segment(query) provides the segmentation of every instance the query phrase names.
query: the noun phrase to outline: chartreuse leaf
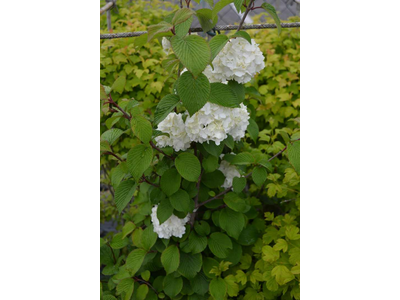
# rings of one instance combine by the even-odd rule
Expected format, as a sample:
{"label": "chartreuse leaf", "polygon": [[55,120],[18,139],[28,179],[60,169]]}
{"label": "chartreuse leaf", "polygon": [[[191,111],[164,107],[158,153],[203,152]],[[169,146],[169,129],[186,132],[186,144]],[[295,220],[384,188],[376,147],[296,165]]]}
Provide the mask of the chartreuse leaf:
{"label": "chartreuse leaf", "polygon": [[184,72],[180,77],[178,81],[177,87],[179,95],[185,107],[188,111],[190,115],[192,115],[202,108],[206,104],[209,97],[211,89],[210,84],[207,78],[204,74],[200,74],[196,79],[190,72]]}
{"label": "chartreuse leaf", "polygon": [[132,299],[131,298],[134,288],[134,280],[131,278],[124,278],[126,279],[122,279],[118,284],[116,288],[118,294],[120,295],[124,293],[124,295],[125,295],[123,299],[126,300]]}
{"label": "chartreuse leaf", "polygon": [[171,298],[173,298],[178,295],[181,291],[183,286],[183,282],[182,277],[176,277],[172,274],[168,274],[170,275],[165,276],[163,283],[164,290],[165,294]]}
{"label": "chartreuse leaf", "polygon": [[236,282],[236,279],[234,275],[229,275],[224,278],[227,288],[227,292],[230,298],[231,297],[237,297],[237,296],[239,292],[239,286]]}
{"label": "chartreuse leaf", "polygon": [[164,198],[166,199],[163,199],[158,207],[157,212],[157,219],[159,220],[160,224],[164,223],[165,221],[169,219],[169,218],[172,214],[174,209],[170,203],[170,201],[168,198]]}
{"label": "chartreuse leaf", "polygon": [[207,32],[213,28],[217,23],[218,19],[218,17],[217,15],[213,16],[212,10],[205,8],[204,8],[196,11],[196,15],[203,30],[203,32]]}
{"label": "chartreuse leaf", "polygon": [[191,279],[195,277],[197,273],[201,270],[202,264],[202,256],[200,253],[196,254],[189,254],[182,252],[180,254],[180,263],[177,271],[183,276],[189,279]]}
{"label": "chartreuse leaf", "polygon": [[133,222],[129,221],[128,222],[127,221],[122,229],[122,238],[124,238],[133,231],[136,227],[136,226]]}
{"label": "chartreuse leaf", "polygon": [[262,259],[267,262],[272,263],[277,260],[279,259],[280,255],[279,256],[279,251],[274,250],[271,246],[267,245],[265,245],[264,247],[263,245],[262,252],[263,254]]}
{"label": "chartreuse leaf", "polygon": [[218,167],[219,166],[218,161],[218,157],[214,156],[211,155],[206,158],[203,159],[202,164],[203,167],[206,173],[209,173],[215,171]]}
{"label": "chartreuse leaf", "polygon": [[155,110],[154,117],[154,121],[155,125],[159,124],[160,122],[166,118],[169,113],[173,111],[173,110],[179,102],[180,100],[178,96],[174,94],[169,94],[162,98],[160,102],[158,104]]}
{"label": "chartreuse leaf", "polygon": [[130,172],[134,178],[138,181],[141,177],[146,169],[150,166],[153,156],[153,151],[150,145],[141,144],[136,146],[129,151],[127,155],[127,165]]}
{"label": "chartreuse leaf", "polygon": [[274,267],[271,272],[271,275],[275,277],[276,281],[279,285],[283,285],[289,282],[295,278],[294,276],[286,266],[282,265],[278,265]]}
{"label": "chartreuse leaf", "polygon": [[289,143],[287,147],[288,155],[289,160],[298,174],[300,174],[300,141],[295,141],[293,144]]}
{"label": "chartreuse leaf", "polygon": [[137,187],[137,184],[132,180],[127,180],[123,182],[115,189],[115,194],[114,199],[119,213],[123,212],[122,211],[130,201],[132,198]]}
{"label": "chartreuse leaf", "polygon": [[231,38],[235,38],[239,37],[244,39],[250,43],[250,44],[252,43],[250,35],[247,32],[243,31],[240,31],[236,32],[233,36],[232,34]]}
{"label": "chartreuse leaf", "polygon": [[243,152],[234,156],[233,160],[232,160],[231,164],[238,165],[247,165],[255,163],[255,159],[253,155],[247,152]]}
{"label": "chartreuse leaf", "polygon": [[246,184],[246,178],[244,177],[234,177],[233,180],[233,185],[232,183],[233,191],[236,193],[240,193],[244,188]]}
{"label": "chartreuse leaf", "polygon": [[146,144],[149,143],[152,136],[152,127],[150,122],[145,118],[142,116],[138,115],[131,118],[131,125],[134,135],[139,138],[142,142]]}
{"label": "chartreuse leaf", "polygon": [[273,247],[273,249],[277,251],[282,250],[284,252],[286,252],[288,249],[288,242],[287,244],[286,240],[282,239],[278,239],[276,242],[276,243]]}
{"label": "chartreuse leaf", "polygon": [[227,292],[227,289],[225,281],[222,278],[218,277],[219,278],[214,278],[210,283],[209,289],[211,294],[215,300],[223,300]]}
{"label": "chartreuse leaf", "polygon": [[135,296],[136,296],[135,299],[138,300],[145,300],[147,295],[149,291],[149,289],[148,285],[144,284],[141,284],[136,291]]}
{"label": "chartreuse leaf", "polygon": [[216,256],[220,258],[226,258],[229,252],[229,249],[232,249],[232,242],[230,238],[226,235],[222,233],[218,232],[216,232],[211,234],[208,240],[208,245],[212,253]]}
{"label": "chartreuse leaf", "polygon": [[221,83],[211,83],[210,86],[211,86],[211,90],[210,97],[208,101],[225,107],[231,107],[229,108],[239,107],[240,103],[240,102],[236,94],[228,85]]}
{"label": "chartreuse leaf", "polygon": [[178,191],[180,187],[181,183],[181,177],[177,170],[174,167],[173,169],[169,169],[165,171],[160,180],[160,185],[163,192],[168,196],[170,196]]}
{"label": "chartreuse leaf", "polygon": [[112,240],[110,244],[110,246],[114,249],[120,249],[126,246],[129,242],[129,240],[123,237],[122,233],[119,233],[114,235]]}
{"label": "chartreuse leaf", "polygon": [[262,186],[262,185],[265,181],[267,177],[267,172],[265,168],[263,167],[255,167],[253,170],[252,174],[252,178],[254,182],[257,186]]}
{"label": "chartreuse leaf", "polygon": [[[171,39],[171,44],[174,52],[184,66],[196,77],[203,71],[210,62],[211,57],[211,53],[210,48],[207,42],[202,37],[195,35],[191,35],[185,37],[173,36]],[[196,91],[192,91],[193,94]]]}
{"label": "chartreuse leaf", "polygon": [[265,3],[262,3],[261,7],[265,9],[271,16],[274,20],[277,26],[278,32],[279,35],[281,31],[281,25],[280,20],[274,7],[275,6],[273,6],[269,4],[264,2]]}
{"label": "chartreuse leaf", "polygon": [[180,260],[180,254],[179,250],[176,245],[172,245],[170,246],[164,250],[161,256],[161,262],[167,274],[169,274],[174,272],[178,269]]}
{"label": "chartreuse leaf", "polygon": [[101,135],[100,140],[102,141],[106,141],[111,145],[125,132],[120,129],[116,128],[113,128],[106,131]]}
{"label": "chartreuse leaf", "polygon": [[175,14],[172,20],[172,24],[175,25],[185,22],[188,19],[195,13],[194,11],[188,8],[180,8]]}
{"label": "chartreuse leaf", "polygon": [[180,175],[185,179],[192,182],[196,182],[200,176],[201,168],[200,162],[196,156],[190,153],[186,152],[179,154],[177,158],[175,160],[175,165]]}
{"label": "chartreuse leaf", "polygon": [[259,129],[257,124],[254,119],[249,119],[249,124],[247,128],[247,131],[254,142],[256,142],[259,134]]}
{"label": "chartreuse leaf", "polygon": [[153,226],[151,223],[151,225],[146,227],[146,228],[143,232],[141,238],[141,242],[144,249],[148,251],[153,247],[156,242],[157,238],[157,233],[154,232]]}
{"label": "chartreuse leaf", "polygon": [[121,94],[124,90],[126,82],[126,76],[122,75],[116,79],[111,88],[113,92],[114,91],[117,92]]}
{"label": "chartreuse leaf", "polygon": [[211,62],[213,61],[218,54],[224,47],[229,40],[229,39],[226,35],[220,34],[212,38],[209,43],[209,46],[211,50]]}
{"label": "chartreuse leaf", "polygon": [[143,249],[135,249],[127,256],[126,261],[126,267],[129,271],[132,276],[135,275],[135,274],[140,268],[146,255],[147,251]]}
{"label": "chartreuse leaf", "polygon": [[153,39],[156,34],[160,33],[164,33],[170,31],[173,27],[173,25],[164,21],[161,21],[160,23],[153,25],[149,26],[148,29],[148,37],[147,41],[149,41]]}
{"label": "chartreuse leaf", "polygon": [[186,191],[180,188],[177,192],[170,196],[170,202],[173,208],[178,211],[186,213],[192,212],[194,209],[194,202]]}
{"label": "chartreuse leaf", "polygon": [[228,234],[230,236],[236,239],[238,239],[239,236],[245,225],[245,220],[243,214],[232,210],[232,209],[229,208],[225,208],[220,212],[219,217],[219,224],[221,228],[225,230]]}

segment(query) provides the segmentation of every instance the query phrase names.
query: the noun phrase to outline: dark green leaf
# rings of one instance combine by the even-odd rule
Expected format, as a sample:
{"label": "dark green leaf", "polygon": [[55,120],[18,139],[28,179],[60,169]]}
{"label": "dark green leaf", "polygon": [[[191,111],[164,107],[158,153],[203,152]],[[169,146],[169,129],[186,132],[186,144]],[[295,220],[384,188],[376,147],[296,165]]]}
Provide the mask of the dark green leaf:
{"label": "dark green leaf", "polygon": [[251,45],[252,43],[251,38],[249,34],[247,32],[243,31],[239,31],[237,32],[233,35],[232,36],[231,38],[235,38],[240,37],[244,39],[250,43]]}
{"label": "dark green leaf", "polygon": [[203,159],[202,164],[203,167],[206,173],[209,173],[215,171],[218,167],[219,166],[218,162],[218,158],[214,156],[210,155],[209,157]]}
{"label": "dark green leaf", "polygon": [[137,250],[133,250],[128,256],[126,260],[126,268],[131,272],[129,273],[133,276],[140,268],[146,255],[146,250],[142,249],[135,249]]}
{"label": "dark green leaf", "polygon": [[153,155],[153,151],[150,145],[140,144],[131,149],[128,153],[127,158],[127,165],[130,172],[135,179],[139,181],[144,172],[150,165],[152,161]]}
{"label": "dark green leaf", "polygon": [[142,142],[146,144],[150,142],[152,135],[152,127],[150,122],[142,116],[138,115],[139,116],[133,116],[131,120],[131,124],[133,132]]}
{"label": "dark green leaf", "polygon": [[249,119],[249,124],[247,128],[247,130],[250,136],[254,142],[256,142],[259,134],[259,129],[257,124],[254,119]]}
{"label": "dark green leaf", "polygon": [[180,187],[181,181],[181,177],[177,170],[174,167],[173,169],[169,169],[165,171],[160,180],[160,185],[163,192],[168,196],[170,196],[178,191]]}
{"label": "dark green leaf", "polygon": [[183,285],[183,281],[181,277],[176,278],[173,274],[168,274],[164,279],[163,285],[165,294],[170,297],[173,298],[179,294],[182,289]]}
{"label": "dark green leaf", "polygon": [[178,81],[178,92],[183,104],[188,111],[190,115],[192,115],[202,108],[206,104],[209,97],[211,89],[210,84],[207,78],[204,74],[200,74],[196,80],[190,72],[184,72],[180,77]]}
{"label": "dark green leaf", "polygon": [[172,206],[168,198],[164,198],[166,199],[163,199],[157,209],[157,219],[159,220],[160,224],[164,223],[165,221],[169,219],[169,218],[173,213],[174,208]]}
{"label": "dark green leaf", "polygon": [[224,47],[229,40],[229,39],[226,35],[220,34],[218,35],[217,35],[210,40],[209,44],[211,51],[211,61],[213,61],[218,54]]}
{"label": "dark green leaf", "polygon": [[222,233],[218,232],[216,232],[211,234],[208,241],[208,245],[212,253],[216,256],[220,258],[224,258],[228,255],[229,251],[229,249],[232,249],[232,242],[230,238],[226,235]]}
{"label": "dark green leaf", "polygon": [[173,27],[173,25],[164,21],[162,21],[158,24],[152,25],[148,27],[148,37],[147,41],[149,41],[153,39],[156,34],[160,33],[164,33],[170,31]]}
{"label": "dark green leaf", "polygon": [[157,233],[154,232],[153,226],[151,223],[151,225],[146,227],[146,228],[143,232],[141,238],[141,242],[143,246],[144,249],[148,251],[153,247],[156,242],[157,238]]}
{"label": "dark green leaf", "polygon": [[173,110],[179,102],[180,100],[178,96],[174,94],[169,94],[162,98],[160,102],[158,104],[155,111],[154,116],[154,122],[156,126],[158,124],[167,117],[169,113],[173,111]]}
{"label": "dark green leaf", "polygon": [[213,16],[212,11],[212,10],[205,8],[204,8],[196,11],[196,15],[203,30],[203,32],[207,32],[213,28],[217,23],[218,19],[218,16]]}
{"label": "dark green leaf", "polygon": [[287,147],[289,161],[293,166],[298,174],[300,174],[300,141],[297,141],[292,144],[290,142]]}
{"label": "dark green leaf", "polygon": [[243,229],[245,225],[245,219],[242,213],[236,212],[229,208],[225,208],[220,212],[219,217],[219,223],[221,228],[225,230],[228,234],[230,236],[236,239],[238,239],[240,234]]}
{"label": "dark green leaf", "polygon": [[114,199],[118,210],[121,214],[122,211],[130,201],[132,198],[137,187],[137,184],[132,180],[127,180],[123,182],[115,189],[115,194]]}
{"label": "dark green leaf", "polygon": [[209,141],[207,144],[206,142],[202,144],[206,151],[210,154],[218,158],[219,158],[220,154],[221,155],[224,148],[224,143],[220,143],[220,145],[216,145],[214,141]]}
{"label": "dark green leaf", "polygon": [[167,274],[169,274],[174,272],[178,269],[180,260],[180,254],[179,250],[176,245],[172,245],[170,246],[164,250],[161,256],[161,262]]}
{"label": "dark green leaf", "polygon": [[235,156],[232,161],[231,164],[238,165],[247,165],[251,164],[255,162],[255,159],[250,153],[246,152],[242,152]]}
{"label": "dark green leaf", "polygon": [[177,158],[175,160],[175,165],[180,175],[185,179],[192,182],[196,182],[200,176],[201,168],[200,162],[196,156],[190,153],[186,152],[179,154]]}
{"label": "dark green leaf", "polygon": [[222,83],[211,83],[210,86],[211,86],[211,90],[210,97],[208,101],[225,107],[231,107],[229,108],[239,107],[240,103],[239,99],[238,99],[237,95],[230,86],[227,85]]}
{"label": "dark green leaf", "polygon": [[211,294],[215,300],[223,300],[226,294],[227,290],[226,284],[224,280],[222,278],[218,277],[219,278],[214,278],[210,283],[209,289]]}
{"label": "dark green leaf", "polygon": [[252,178],[254,182],[257,186],[262,186],[262,185],[265,181],[267,177],[267,172],[265,168],[263,167],[255,167],[253,170],[252,174]]}
{"label": "dark green leaf", "polygon": [[278,32],[279,35],[281,31],[281,25],[280,20],[274,7],[274,6],[271,5],[267,3],[262,3],[261,7],[265,9],[271,16],[274,20],[277,26]]}
{"label": "dark green leaf", "polygon": [[186,213],[192,212],[194,209],[194,202],[190,197],[188,193],[184,190],[180,189],[177,192],[170,196],[170,202],[173,208],[177,210],[178,211]]}
{"label": "dark green leaf", "polygon": [[113,92],[114,91],[117,92],[121,94],[124,90],[126,82],[126,78],[123,74],[122,76],[119,76],[113,84],[111,88]]}
{"label": "dark green leaf", "polygon": [[188,8],[180,8],[175,14],[172,20],[172,24],[175,25],[185,22],[188,19],[195,13],[194,11]]}
{"label": "dark green leaf", "polygon": [[182,252],[181,253],[180,260],[180,264],[178,270],[179,273],[183,276],[189,279],[194,278],[196,275],[201,269],[202,265],[202,256],[200,253],[196,254],[189,254]]}
{"label": "dark green leaf", "polygon": [[244,188],[246,184],[246,178],[244,177],[234,177],[232,187],[233,185],[233,191],[236,193],[240,193]]}

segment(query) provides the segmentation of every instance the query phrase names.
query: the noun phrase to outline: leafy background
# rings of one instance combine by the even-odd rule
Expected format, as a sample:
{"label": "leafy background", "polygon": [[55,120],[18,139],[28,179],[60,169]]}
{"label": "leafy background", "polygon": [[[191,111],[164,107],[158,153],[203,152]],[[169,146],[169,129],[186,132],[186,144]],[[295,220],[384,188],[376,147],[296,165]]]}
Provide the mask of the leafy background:
{"label": "leafy background", "polygon": [[[247,180],[242,193],[247,196],[247,204],[252,208],[246,212],[239,212],[226,202],[235,201],[236,192],[229,193],[226,200],[220,200],[207,204],[208,210],[199,216],[192,232],[189,228],[183,238],[158,239],[148,218],[153,204],[151,195],[155,189],[150,184],[142,183],[140,190],[135,192],[134,199],[120,215],[114,197],[116,188],[124,183],[130,191],[129,181],[124,172],[125,165],[110,155],[101,155],[101,182],[104,190],[101,194],[101,221],[116,220],[118,233],[110,233],[101,239],[101,291],[103,299],[205,299],[212,298],[255,299],[300,299],[300,291],[299,178],[299,167],[288,161],[288,151],[271,162],[265,180]],[[299,138],[300,108],[299,76],[300,40],[299,29],[283,29],[279,36],[275,30],[255,30],[248,32],[256,41],[266,57],[266,68],[246,86],[246,103],[255,122],[248,131],[245,140],[237,145],[237,149],[271,157],[284,149],[291,139]],[[139,105],[135,108],[149,120],[153,121],[155,108],[160,100],[171,91],[176,78],[164,69],[162,63],[166,57],[158,39],[148,43],[142,38],[101,40],[100,83],[112,87],[111,96],[122,108],[135,100]],[[113,31],[117,32],[146,30],[147,26],[160,22],[167,13],[156,0],[150,4],[142,1],[131,3],[121,1],[118,14],[113,14]],[[128,133],[131,127],[120,114],[102,106],[100,124],[102,134],[114,128],[115,139],[112,145],[114,153],[126,153],[141,142],[134,136]],[[162,174],[170,167],[164,159],[157,167],[157,173]],[[227,225],[232,218],[238,219],[238,228]],[[105,28],[105,16],[101,16],[101,28]]]}

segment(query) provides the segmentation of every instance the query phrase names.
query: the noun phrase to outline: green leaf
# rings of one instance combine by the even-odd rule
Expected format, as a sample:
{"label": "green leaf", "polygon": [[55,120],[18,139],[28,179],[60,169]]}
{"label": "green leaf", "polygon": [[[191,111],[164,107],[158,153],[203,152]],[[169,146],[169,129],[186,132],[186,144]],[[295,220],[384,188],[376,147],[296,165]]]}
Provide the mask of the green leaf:
{"label": "green leaf", "polygon": [[239,107],[240,103],[240,102],[236,94],[228,85],[221,83],[211,83],[210,86],[211,86],[211,90],[210,97],[208,101],[225,107],[231,107],[229,108]]}
{"label": "green leaf", "polygon": [[210,293],[213,297],[216,300],[223,300],[227,292],[227,287],[225,282],[222,278],[218,277],[219,278],[214,278],[210,283],[209,290],[210,288]]}
{"label": "green leaf", "polygon": [[254,182],[257,186],[262,186],[262,185],[265,181],[267,177],[267,172],[265,168],[263,167],[255,167],[253,170],[252,174],[252,178]]}
{"label": "green leaf", "polygon": [[240,212],[245,212],[248,210],[248,206],[244,200],[235,193],[234,192],[230,192],[225,195],[223,200],[227,206],[235,211]]}
{"label": "green leaf", "polygon": [[191,35],[182,38],[174,35],[171,39],[171,44],[174,52],[179,59],[186,68],[196,77],[203,71],[210,62],[211,56],[210,48],[208,44],[202,37],[195,35]]}
{"label": "green leaf", "polygon": [[290,142],[287,146],[288,156],[290,162],[293,166],[297,173],[300,174],[300,141],[297,141],[292,144]]}
{"label": "green leaf", "polygon": [[120,249],[128,245],[129,241],[128,239],[124,238],[123,237],[122,233],[119,233],[114,235],[112,240],[110,244],[110,246],[114,249]]}
{"label": "green leaf", "polygon": [[181,247],[183,252],[195,254],[200,253],[207,247],[207,237],[203,236],[200,236],[193,231],[190,234],[188,239],[181,243]]}
{"label": "green leaf", "polygon": [[132,180],[127,180],[123,182],[115,189],[115,194],[114,199],[119,213],[123,212],[122,211],[130,201],[132,198],[137,187],[137,184]]}
{"label": "green leaf", "polygon": [[281,25],[280,20],[274,7],[275,6],[273,6],[269,4],[264,2],[265,3],[262,3],[261,7],[265,9],[271,16],[274,20],[277,26],[278,32],[279,35],[281,31]]}
{"label": "green leaf", "polygon": [[193,16],[192,16],[186,20],[182,23],[179,24],[175,26],[175,34],[180,37],[183,37],[187,35],[193,21]]}
{"label": "green leaf", "polygon": [[240,31],[236,32],[233,36],[232,34],[231,38],[237,38],[239,37],[244,39],[250,43],[251,45],[252,43],[251,38],[249,34],[247,32],[243,31]]}
{"label": "green leaf", "polygon": [[250,136],[254,142],[256,142],[259,134],[259,129],[257,124],[255,120],[253,119],[249,119],[249,124],[247,128],[247,130]]}
{"label": "green leaf", "polygon": [[150,165],[152,161],[153,157],[153,151],[150,145],[141,144],[136,146],[129,151],[127,155],[127,165],[130,172],[135,179],[139,181],[144,172]]}
{"label": "green leaf", "polygon": [[246,178],[244,177],[234,177],[232,187],[233,187],[233,191],[238,194],[239,193],[243,190],[246,185]]}
{"label": "green leaf", "polygon": [[204,185],[211,189],[220,187],[224,184],[225,178],[224,174],[219,170],[215,170],[214,172],[208,173],[203,174],[201,181]]}
{"label": "green leaf", "polygon": [[135,136],[139,138],[142,142],[146,144],[150,142],[152,135],[152,127],[150,122],[142,116],[138,115],[133,117],[132,116],[131,123],[132,129]]}
{"label": "green leaf", "polygon": [[202,264],[202,256],[200,253],[196,254],[186,254],[188,253],[181,252],[180,258],[180,262],[179,266],[178,271],[181,275],[189,279],[194,278],[199,271],[201,270]]}
{"label": "green leaf", "polygon": [[124,226],[122,230],[122,238],[124,238],[133,231],[136,227],[136,225],[132,222],[131,221],[127,221]]}
{"label": "green leaf", "polygon": [[266,159],[262,159],[257,163],[265,167],[268,171],[272,172],[272,164]]}
{"label": "green leaf", "polygon": [[196,15],[203,30],[203,32],[207,32],[211,30],[216,25],[218,20],[218,16],[213,16],[212,10],[205,8],[204,8],[196,11]]}
{"label": "green leaf", "polygon": [[196,156],[190,153],[186,152],[179,154],[177,158],[175,160],[175,165],[180,175],[185,179],[192,182],[196,182],[200,176],[201,168],[200,162]]}
{"label": "green leaf", "polygon": [[283,285],[289,282],[295,278],[294,276],[287,267],[282,265],[278,265],[273,268],[271,272],[271,275],[275,277],[276,281],[279,285]]}
{"label": "green leaf", "polygon": [[148,285],[145,284],[141,284],[136,291],[136,295],[135,300],[145,300],[149,291],[149,289]]}
{"label": "green leaf", "polygon": [[226,235],[222,233],[218,232],[216,232],[211,234],[208,241],[208,245],[212,253],[219,258],[226,258],[229,252],[229,249],[232,249],[232,242],[230,238]]}
{"label": "green leaf", "polygon": [[126,267],[129,271],[132,276],[139,270],[142,264],[147,252],[143,249],[137,249],[135,250],[134,250],[127,256],[126,261]]}
{"label": "green leaf", "polygon": [[236,94],[238,98],[240,103],[244,101],[245,97],[245,89],[244,84],[241,84],[237,82],[234,80],[230,80],[229,82],[228,80],[228,85]]}
{"label": "green leaf", "polygon": [[211,89],[210,84],[207,78],[204,74],[200,74],[197,79],[189,72],[184,72],[180,77],[178,81],[177,87],[179,95],[185,107],[188,111],[190,115],[192,115],[202,108],[206,104],[209,97]]}
{"label": "green leaf", "polygon": [[266,245],[262,247],[262,252],[263,254],[262,259],[267,262],[272,263],[277,260],[279,259],[280,255],[279,256],[279,251],[275,251],[271,246],[267,245]]}
{"label": "green leaf", "polygon": [[210,156],[208,157],[203,159],[202,164],[203,167],[206,173],[209,173],[215,171],[218,167],[219,166],[218,162],[218,158],[214,156]]}
{"label": "green leaf", "polygon": [[188,8],[180,8],[175,14],[172,20],[172,24],[175,25],[185,22],[188,19],[195,13],[194,11]]}
{"label": "green leaf", "polygon": [[129,172],[127,168],[126,162],[121,162],[118,166],[112,169],[110,173],[111,179],[111,183],[115,190],[119,185],[121,181],[122,181]]}
{"label": "green leaf", "polygon": [[156,125],[158,124],[167,117],[170,112],[172,112],[179,102],[180,100],[178,96],[174,94],[169,94],[162,98],[160,102],[158,104],[155,110],[154,117],[154,124]]}
{"label": "green leaf", "polygon": [[224,143],[220,143],[220,145],[216,145],[214,141],[209,141],[208,143],[204,143],[202,144],[206,151],[210,154],[218,158],[219,158],[220,154],[221,155],[224,148]]}
{"label": "green leaf", "polygon": [[218,54],[224,47],[229,40],[229,39],[226,35],[220,34],[212,38],[209,43],[209,46],[211,50],[211,62],[213,61]]}
{"label": "green leaf", "polygon": [[170,201],[168,198],[164,198],[166,199],[163,199],[158,207],[157,212],[157,219],[159,220],[160,224],[164,223],[165,221],[169,219],[172,214],[174,209],[170,203]]}
{"label": "green leaf", "polygon": [[114,128],[113,128],[106,131],[101,135],[100,140],[102,141],[106,141],[111,145],[125,132],[120,129]]}
{"label": "green leaf", "polygon": [[224,7],[233,2],[233,0],[220,0],[220,1],[216,3],[212,11],[213,12],[213,16],[214,16],[218,15],[219,11],[223,9]]}
{"label": "green leaf", "polygon": [[285,230],[285,233],[288,239],[292,240],[296,240],[300,239],[300,236],[298,232],[299,232],[299,228],[293,225],[289,225],[291,226],[287,226]]}
{"label": "green leaf", "polygon": [[108,96],[103,85],[100,84],[100,100],[107,100],[108,98]]}
{"label": "green leaf", "polygon": [[153,247],[156,242],[158,235],[154,231],[152,223],[151,225],[147,226],[145,230],[143,232],[141,238],[141,242],[143,246],[144,249],[148,251]]}
{"label": "green leaf", "polygon": [[236,9],[236,10],[240,15],[241,11],[241,8],[244,0],[234,0],[233,3],[234,1],[234,5]]}
{"label": "green leaf", "polygon": [[209,289],[209,281],[208,283],[206,276],[202,273],[204,272],[201,272],[197,274],[196,277],[191,280],[191,286],[194,293],[201,295],[203,295],[207,293]]}
{"label": "green leaf", "polygon": [[260,235],[258,231],[254,225],[247,225],[247,226],[241,233],[238,240],[239,244],[243,245],[244,246],[248,246],[252,245],[256,242]]}
{"label": "green leaf", "polygon": [[158,24],[152,25],[148,27],[148,36],[147,41],[149,41],[153,39],[156,34],[160,33],[164,33],[170,31],[173,27],[173,25],[164,21],[162,21]]}
{"label": "green leaf", "polygon": [[126,279],[122,279],[118,284],[116,288],[117,292],[117,294],[120,294],[125,293],[124,300],[130,300],[134,289],[134,280],[131,278],[124,278]]}
{"label": "green leaf", "polygon": [[[179,58],[178,60],[175,54],[170,54],[162,61],[162,65],[163,69],[165,69],[168,73],[172,73],[174,72],[174,68],[175,70],[179,64]],[[180,24],[181,25],[185,23]]]}
{"label": "green leaf", "polygon": [[173,298],[178,295],[181,291],[183,287],[183,282],[182,277],[180,277],[176,278],[173,274],[168,274],[170,275],[165,276],[163,283],[164,290],[165,294],[171,298]]}
{"label": "green leaf", "polygon": [[239,286],[236,282],[236,280],[235,276],[231,274],[231,275],[226,276],[224,279],[225,282],[227,287],[227,292],[230,297],[235,297],[238,295],[239,291]]}
{"label": "green leaf", "polygon": [[161,256],[161,262],[167,274],[173,273],[174,272],[178,269],[180,260],[180,254],[179,250],[176,245],[172,245],[170,246],[164,250]]}
{"label": "green leaf", "polygon": [[195,231],[201,236],[205,236],[209,234],[210,232],[210,227],[208,223],[206,221],[202,220],[200,221],[196,221],[194,227]]}
{"label": "green leaf", "polygon": [[238,165],[247,165],[255,163],[255,158],[250,153],[246,152],[241,152],[243,153],[240,153],[235,156],[234,157],[231,163],[231,164]]}
{"label": "green leaf", "polygon": [[236,239],[238,239],[240,234],[243,229],[245,225],[245,220],[243,214],[232,210],[232,209],[228,208],[225,208],[220,212],[219,217],[219,223],[221,228],[225,230],[228,234],[230,236]]}
{"label": "green leaf", "polygon": [[286,240],[282,239],[278,239],[276,243],[273,247],[274,250],[276,251],[283,250],[281,251],[286,252],[288,249],[288,242],[287,244]]}
{"label": "green leaf", "polygon": [[177,210],[178,211],[186,213],[192,212],[194,209],[194,201],[192,201],[189,195],[185,190],[179,189],[177,192],[170,196],[170,202],[173,208]]}
{"label": "green leaf", "polygon": [[163,192],[168,196],[170,196],[178,191],[180,187],[181,183],[181,177],[177,170],[174,167],[173,169],[169,169],[165,171],[160,180],[160,186]]}
{"label": "green leaf", "polygon": [[111,88],[113,92],[114,91],[117,92],[121,94],[124,90],[126,82],[126,78],[123,74],[122,76],[120,76],[116,79]]}

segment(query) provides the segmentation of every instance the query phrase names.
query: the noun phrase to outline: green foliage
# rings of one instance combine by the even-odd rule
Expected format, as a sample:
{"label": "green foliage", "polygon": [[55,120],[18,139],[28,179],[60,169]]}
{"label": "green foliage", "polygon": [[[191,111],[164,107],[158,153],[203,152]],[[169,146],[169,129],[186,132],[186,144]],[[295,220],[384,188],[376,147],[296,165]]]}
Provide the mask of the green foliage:
{"label": "green foliage", "polygon": [[[250,82],[244,85],[231,81],[227,85],[211,83],[201,73],[229,40],[226,35],[217,35],[208,42],[199,36],[187,35],[194,11],[162,2],[174,10],[166,13],[154,8],[161,3],[118,1],[119,15],[112,13],[114,30],[119,32],[148,30],[150,25],[154,25],[147,35],[136,38],[105,40],[101,41],[101,150],[102,182],[110,191],[102,193],[101,210],[101,221],[114,219],[119,224],[116,233],[111,233],[102,238],[100,252],[102,299],[300,299],[300,268],[299,187],[300,175],[299,150],[299,29],[282,29],[280,36],[276,30],[261,30],[251,34],[266,57],[266,68]],[[182,112],[188,110],[191,116],[208,101],[235,108],[242,102],[247,106],[251,117],[245,138],[238,142],[229,137],[219,145],[213,143],[193,143],[188,150],[177,152],[170,148],[156,149],[154,139],[159,133],[155,128],[171,111]],[[151,217],[153,205],[158,205],[157,218],[162,224],[173,215],[182,219],[196,209],[195,216],[187,223],[183,237],[158,238]],[[232,1],[241,10],[240,1],[221,0],[208,11],[196,11],[196,16],[204,24],[213,24],[217,12]],[[235,167],[242,176],[233,178],[232,189],[221,188],[226,178],[220,170],[221,155]],[[175,54],[165,55],[160,45],[160,37],[173,35],[171,42]],[[189,69],[179,77],[176,70]],[[235,36],[250,38],[243,31]],[[106,19],[102,16],[102,27]]]}

